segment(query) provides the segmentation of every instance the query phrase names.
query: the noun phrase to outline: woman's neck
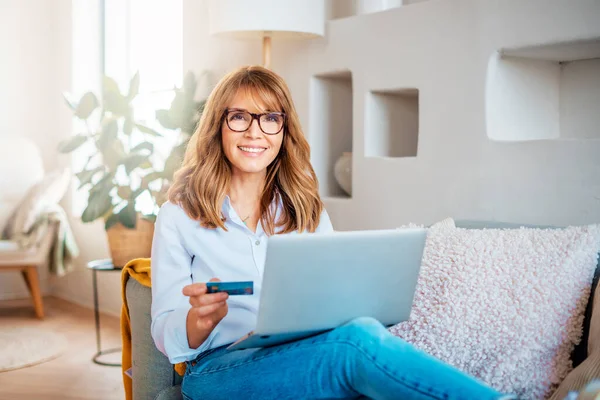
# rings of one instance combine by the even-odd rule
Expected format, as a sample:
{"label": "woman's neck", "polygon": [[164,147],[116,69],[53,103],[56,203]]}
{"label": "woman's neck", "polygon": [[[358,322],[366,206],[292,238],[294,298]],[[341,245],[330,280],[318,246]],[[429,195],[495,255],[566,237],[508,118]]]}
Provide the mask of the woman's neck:
{"label": "woman's neck", "polygon": [[255,233],[260,215],[260,201],[263,191],[265,180],[265,175],[257,174],[249,174],[239,175],[233,174],[230,182],[229,191],[229,196],[233,207],[246,226]]}
{"label": "woman's neck", "polygon": [[265,174],[234,174],[232,175],[229,187],[229,196],[232,202],[236,204],[244,204],[257,203],[259,202],[263,192],[265,181]]}

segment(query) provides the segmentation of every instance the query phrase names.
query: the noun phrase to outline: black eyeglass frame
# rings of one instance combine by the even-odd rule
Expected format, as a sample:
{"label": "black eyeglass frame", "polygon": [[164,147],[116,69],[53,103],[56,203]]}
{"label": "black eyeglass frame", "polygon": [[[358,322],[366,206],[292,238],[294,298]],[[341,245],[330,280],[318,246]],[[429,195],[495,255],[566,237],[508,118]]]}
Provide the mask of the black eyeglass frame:
{"label": "black eyeglass frame", "polygon": [[[267,135],[277,135],[282,131],[286,124],[286,114],[282,112],[270,112],[258,114],[249,112],[250,111],[235,109],[226,109],[224,112],[223,117],[229,129],[235,132],[245,132],[249,130],[252,125],[254,119],[256,119],[259,127],[262,132]],[[260,117],[267,115],[272,115],[274,114],[283,117],[283,122],[281,128],[277,132],[273,133],[269,133],[265,132],[261,125]],[[248,126],[245,130],[238,130],[232,129],[227,118],[230,113],[234,113],[236,112],[241,113],[245,113],[249,114],[252,118]]]}

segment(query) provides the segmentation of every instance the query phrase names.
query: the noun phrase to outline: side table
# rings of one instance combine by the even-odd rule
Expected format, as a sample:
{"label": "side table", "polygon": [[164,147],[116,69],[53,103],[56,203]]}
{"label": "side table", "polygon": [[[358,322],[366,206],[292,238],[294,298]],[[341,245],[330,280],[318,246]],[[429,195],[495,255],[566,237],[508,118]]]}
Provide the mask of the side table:
{"label": "side table", "polygon": [[100,319],[97,282],[97,273],[107,271],[122,271],[122,269],[114,266],[111,259],[101,259],[88,262],[87,267],[93,271],[93,286],[94,306],[95,324],[96,336],[97,350],[92,359],[94,363],[107,366],[121,366],[121,363],[113,363],[102,361],[99,358],[104,355],[119,352],[123,349],[119,348],[113,348],[105,350],[101,350],[101,338]]}

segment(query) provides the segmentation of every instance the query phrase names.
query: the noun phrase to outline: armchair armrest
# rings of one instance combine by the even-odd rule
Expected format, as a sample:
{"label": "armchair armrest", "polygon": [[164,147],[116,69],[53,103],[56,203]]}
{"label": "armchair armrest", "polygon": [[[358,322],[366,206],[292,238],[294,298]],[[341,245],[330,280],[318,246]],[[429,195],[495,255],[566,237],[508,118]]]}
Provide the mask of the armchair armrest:
{"label": "armchair armrest", "polygon": [[126,295],[130,318],[131,336],[132,376],[132,392],[134,400],[141,399],[177,400],[182,398],[180,387],[182,379],[175,371],[173,366],[169,361],[156,347],[151,336],[150,329],[151,322],[150,309],[152,299],[151,294],[151,289],[142,285],[134,279],[130,278],[127,282]]}

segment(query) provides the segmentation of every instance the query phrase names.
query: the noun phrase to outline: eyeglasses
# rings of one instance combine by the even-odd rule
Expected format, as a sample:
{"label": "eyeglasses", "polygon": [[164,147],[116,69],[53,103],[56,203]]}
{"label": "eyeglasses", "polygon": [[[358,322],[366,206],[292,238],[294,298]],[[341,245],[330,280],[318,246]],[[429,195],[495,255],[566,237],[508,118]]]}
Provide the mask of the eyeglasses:
{"label": "eyeglasses", "polygon": [[271,135],[277,135],[283,128],[285,120],[285,114],[280,112],[271,112],[259,114],[251,113],[244,110],[228,110],[225,111],[225,120],[230,130],[237,132],[244,132],[249,129],[254,119],[257,119],[259,127],[264,134]]}

